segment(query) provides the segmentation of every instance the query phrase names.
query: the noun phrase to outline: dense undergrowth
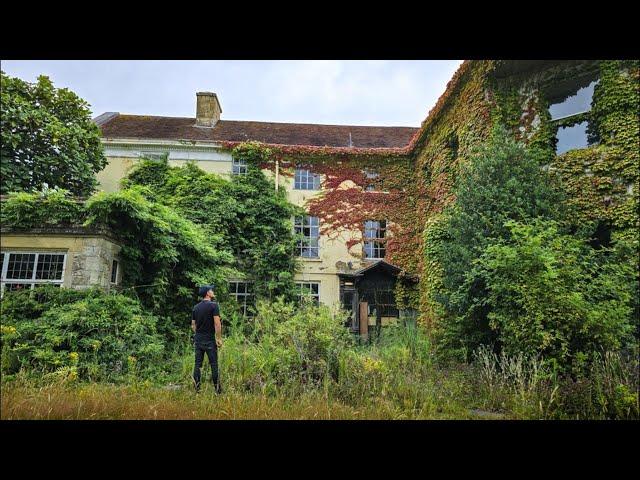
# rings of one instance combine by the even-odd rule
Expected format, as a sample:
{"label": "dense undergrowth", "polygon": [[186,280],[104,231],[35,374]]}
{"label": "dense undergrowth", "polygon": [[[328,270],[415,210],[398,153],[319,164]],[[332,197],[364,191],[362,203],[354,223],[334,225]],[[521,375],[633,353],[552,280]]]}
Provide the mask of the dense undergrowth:
{"label": "dense undergrowth", "polygon": [[[11,308],[3,308],[2,337],[2,418],[387,418],[391,419],[440,418],[579,419],[638,418],[638,357],[609,352],[595,358],[581,376],[573,376],[552,370],[551,364],[536,356],[497,354],[487,348],[478,349],[471,363],[442,363],[435,355],[426,333],[418,326],[386,327],[375,342],[361,344],[343,328],[343,314],[322,306],[304,305],[299,308],[283,301],[259,303],[255,320],[234,323],[225,331],[225,341],[220,353],[220,375],[224,391],[218,398],[208,384],[199,398],[194,395],[192,384],[193,352],[190,343],[176,344],[172,350],[163,351],[154,330],[155,317],[145,316],[124,296],[94,292],[63,292],[64,298],[49,297],[50,306],[38,313],[39,303],[15,302]],[[121,322],[100,323],[100,318],[115,318],[128,308],[136,322],[127,327]],[[36,318],[12,323],[10,315],[30,315]],[[205,363],[203,378],[210,379],[210,369]],[[112,345],[107,339],[116,337],[122,340]],[[5,299],[26,295],[9,293]],[[34,335],[34,325],[42,326]]]}

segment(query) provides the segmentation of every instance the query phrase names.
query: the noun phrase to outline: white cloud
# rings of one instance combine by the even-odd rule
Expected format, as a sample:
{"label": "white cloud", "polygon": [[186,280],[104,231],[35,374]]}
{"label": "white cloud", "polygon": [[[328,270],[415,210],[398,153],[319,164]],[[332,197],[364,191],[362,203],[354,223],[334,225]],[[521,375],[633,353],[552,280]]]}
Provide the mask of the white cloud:
{"label": "white cloud", "polygon": [[216,91],[222,103],[223,118],[240,120],[377,125],[405,125],[418,126],[443,92],[447,83],[459,65],[458,61],[346,61],[309,60],[305,61],[3,61],[3,71],[33,82],[39,73],[49,75],[56,86],[66,86],[91,103],[95,115],[108,111],[171,116],[193,116],[195,111],[195,92],[205,90]]}

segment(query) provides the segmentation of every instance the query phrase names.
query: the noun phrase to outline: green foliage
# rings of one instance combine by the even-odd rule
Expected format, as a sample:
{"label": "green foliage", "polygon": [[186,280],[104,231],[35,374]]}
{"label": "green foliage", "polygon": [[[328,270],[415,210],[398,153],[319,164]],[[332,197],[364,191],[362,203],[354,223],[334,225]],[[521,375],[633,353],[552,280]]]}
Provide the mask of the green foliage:
{"label": "green foliage", "polygon": [[68,191],[55,189],[46,189],[40,192],[29,193],[25,192],[11,193],[2,205],[0,213],[0,222],[3,227],[22,228],[40,228],[50,226],[69,226],[82,224],[84,220],[84,206],[73,199]]}
{"label": "green foliage", "polygon": [[230,181],[205,172],[192,163],[179,167],[169,167],[167,161],[142,161],[122,184],[126,187],[138,185],[150,187],[153,199],[171,208],[196,224],[215,241],[216,248],[233,252],[236,268],[254,282],[257,295],[268,299],[283,294],[290,299],[294,297],[293,276],[296,266],[294,250],[296,240],[292,231],[291,218],[299,210],[287,201],[284,191],[276,191],[274,183],[265,176],[258,166],[268,153],[252,144],[236,147],[234,155],[247,160],[248,170],[246,175],[234,175]]}
{"label": "green foliage", "polygon": [[529,225],[508,221],[506,226],[511,232],[510,238],[488,246],[478,260],[474,273],[483,280],[488,293],[481,303],[488,311],[489,326],[503,350],[510,355],[522,353],[528,356],[540,355],[560,368],[571,365],[579,367],[587,361],[591,362],[598,352],[618,351],[631,345],[633,341],[631,319],[634,270],[628,262],[620,262],[615,252],[607,249],[595,250],[581,240],[569,235],[559,233],[555,223],[538,220]]}
{"label": "green foliage", "polygon": [[127,268],[123,270],[123,285],[136,293],[144,305],[161,315],[171,316],[178,327],[189,323],[185,319],[192,308],[196,284],[213,283],[224,288],[224,280],[230,272],[228,266],[232,258],[227,251],[218,249],[219,240],[171,208],[151,200],[153,193],[149,188],[137,186],[114,193],[98,193],[87,202],[88,225],[106,226],[116,233],[123,243],[120,255]]}
{"label": "green foliage", "polygon": [[0,135],[2,142],[0,153],[0,193],[5,194],[16,191],[38,191],[45,187],[66,189],[79,196],[88,195],[94,190],[97,183],[95,176],[107,163],[100,140],[100,129],[92,121],[88,104],[67,89],[54,87],[48,77],[40,76],[35,84],[29,83],[0,72]]}
{"label": "green foliage", "polygon": [[279,388],[296,390],[316,387],[327,378],[335,378],[337,374],[339,356],[352,342],[352,338],[343,324],[342,316],[331,312],[327,307],[306,304],[298,308],[280,298],[273,303],[259,302],[251,333],[248,337],[236,329],[225,342],[221,355],[221,362],[225,370],[224,377],[238,387],[245,389],[272,392]]}
{"label": "green foliage", "polygon": [[71,380],[75,378],[94,381],[116,380],[135,375],[144,375],[157,368],[162,357],[163,341],[156,331],[157,318],[146,312],[136,300],[119,294],[107,294],[99,290],[73,291],[51,287],[44,287],[33,291],[7,293],[2,300],[2,361],[3,373],[13,373],[20,367]]}
{"label": "green foliage", "polygon": [[462,167],[458,180],[453,189],[457,201],[445,213],[438,237],[443,241],[443,248],[427,249],[427,263],[436,262],[442,270],[442,284],[434,293],[435,300],[442,305],[445,311],[445,317],[437,327],[440,344],[450,353],[465,357],[479,345],[495,341],[495,335],[488,325],[488,309],[485,301],[487,290],[482,278],[474,274],[472,267],[474,260],[478,258],[489,244],[510,237],[509,229],[504,225],[508,220],[523,221],[533,218],[562,219],[562,196],[554,185],[554,177],[541,169],[536,158],[530,154],[524,146],[510,139],[502,128],[497,128],[489,144],[478,149],[473,157]]}

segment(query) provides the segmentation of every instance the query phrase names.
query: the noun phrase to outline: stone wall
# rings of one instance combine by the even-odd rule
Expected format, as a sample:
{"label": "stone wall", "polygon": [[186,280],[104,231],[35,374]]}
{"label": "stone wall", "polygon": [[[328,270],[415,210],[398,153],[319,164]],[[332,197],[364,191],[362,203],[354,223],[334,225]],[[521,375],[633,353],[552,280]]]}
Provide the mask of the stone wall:
{"label": "stone wall", "polygon": [[107,290],[113,287],[110,280],[113,260],[117,260],[119,264],[118,273],[116,284],[120,283],[123,267],[120,263],[119,254],[122,247],[105,232],[90,231],[83,228],[71,229],[34,229],[26,231],[15,231],[8,229],[3,229],[0,239],[0,247],[3,252],[63,252],[67,253],[62,285],[67,288],[84,289],[97,286]]}

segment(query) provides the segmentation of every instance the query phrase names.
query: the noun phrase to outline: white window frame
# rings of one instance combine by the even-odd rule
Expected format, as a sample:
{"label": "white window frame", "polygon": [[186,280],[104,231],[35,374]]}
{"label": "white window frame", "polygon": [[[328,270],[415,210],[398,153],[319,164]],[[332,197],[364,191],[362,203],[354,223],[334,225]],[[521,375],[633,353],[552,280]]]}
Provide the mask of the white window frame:
{"label": "white window frame", "polygon": [[294,181],[293,190],[306,190],[317,191],[321,189],[321,180],[320,175],[315,173],[309,168],[300,167],[296,167],[294,173]]}
{"label": "white window frame", "polygon": [[[304,294],[311,298],[314,299],[316,304],[318,305],[320,304],[321,282],[319,281],[296,281],[295,283],[298,290],[297,295],[299,304],[302,300]],[[303,288],[306,286],[310,286],[313,285],[317,285],[317,290],[318,290],[317,294],[312,293],[308,294],[303,293]]]}
{"label": "white window frame", "polygon": [[[0,294],[3,295],[7,284],[20,284],[29,285],[30,290],[34,289],[36,285],[48,284],[63,285],[66,271],[67,255],[67,251],[37,251],[15,250],[4,250],[1,252],[4,256],[1,267],[0,284]],[[17,254],[34,255],[33,271],[30,279],[7,279],[7,274],[10,255]],[[40,255],[63,255],[61,278],[59,280],[43,279],[36,279],[38,261]]]}
{"label": "white window frame", "polygon": [[232,175],[246,175],[248,171],[248,165],[246,159],[232,157]]}
{"label": "white window frame", "polygon": [[[385,220],[370,220],[365,220],[363,239],[364,243],[363,248],[363,256],[365,260],[382,260],[386,255],[386,243],[388,227],[388,222]],[[376,235],[378,235],[380,231],[384,230],[384,236],[380,237],[367,237],[367,222],[377,222],[378,226],[376,229]],[[374,256],[367,256],[367,247],[370,243]],[[381,249],[384,249],[384,256],[375,256],[376,252],[379,255]],[[384,221],[384,228],[382,228],[380,224]],[[381,242],[384,238],[385,243]]]}
{"label": "white window frame", "polygon": [[[297,235],[303,235],[304,238],[299,240],[296,245],[296,256],[303,259],[316,259],[320,258],[320,245],[319,241],[320,237],[320,221],[319,217],[315,217],[308,215],[294,216],[294,233]],[[318,232],[317,236],[304,236],[304,228],[317,228]],[[301,254],[304,249],[309,249],[310,253],[315,250],[316,254],[315,255],[305,256]],[[317,219],[317,225],[308,225],[304,223],[311,218]],[[316,246],[308,245],[304,245],[304,241],[308,241],[316,239]]]}
{"label": "white window frame", "polygon": [[[245,280],[237,279],[233,279],[228,281],[229,287],[229,293],[236,301],[240,305],[242,309],[242,313],[245,318],[251,318],[254,316],[249,314],[248,309],[249,306],[254,307],[255,305],[253,301],[248,302],[248,299],[251,298],[255,299],[255,293],[252,288],[251,293],[246,293],[248,288],[245,288],[245,293],[238,293],[238,285],[242,284],[254,286],[254,282]],[[232,284],[236,284],[235,285],[232,291]],[[242,301],[239,299],[242,298]]]}

